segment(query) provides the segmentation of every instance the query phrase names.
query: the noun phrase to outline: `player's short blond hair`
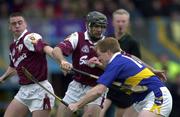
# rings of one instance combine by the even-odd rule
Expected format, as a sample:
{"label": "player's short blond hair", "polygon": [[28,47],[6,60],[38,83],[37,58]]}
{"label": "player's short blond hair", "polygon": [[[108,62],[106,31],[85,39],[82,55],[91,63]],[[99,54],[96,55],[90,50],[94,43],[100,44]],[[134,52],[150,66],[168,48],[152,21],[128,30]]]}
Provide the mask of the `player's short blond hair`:
{"label": "player's short blond hair", "polygon": [[114,17],[116,15],[124,15],[124,14],[128,16],[129,18],[130,16],[130,15],[128,11],[124,9],[119,9],[115,11],[114,11],[112,15]]}
{"label": "player's short blond hair", "polygon": [[95,49],[101,51],[99,52],[103,52],[103,53],[108,51],[109,50],[113,53],[120,52],[121,51],[120,46],[117,39],[116,39],[112,37],[106,37],[105,39],[98,41],[98,42],[95,47]]}

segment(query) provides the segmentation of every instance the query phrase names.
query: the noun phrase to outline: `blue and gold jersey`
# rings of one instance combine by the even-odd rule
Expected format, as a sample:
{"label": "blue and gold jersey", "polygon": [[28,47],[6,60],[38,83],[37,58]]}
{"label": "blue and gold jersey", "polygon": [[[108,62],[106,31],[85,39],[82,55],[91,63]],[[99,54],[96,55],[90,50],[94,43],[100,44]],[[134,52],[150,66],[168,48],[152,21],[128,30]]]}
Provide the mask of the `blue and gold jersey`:
{"label": "blue and gold jersey", "polygon": [[[108,87],[111,87],[112,83],[115,81],[122,83],[122,85],[133,87],[138,86],[145,86],[147,87],[147,91],[143,92],[137,94],[133,92],[129,92],[128,90],[124,90],[124,92],[130,95],[134,95],[136,99],[135,100],[135,101],[139,101],[143,99],[150,91],[154,91],[155,89],[159,89],[159,87],[163,87],[164,85],[154,73],[150,70],[143,64],[135,60],[128,56],[121,54],[117,54],[114,58],[107,66],[104,72],[97,81],[100,84],[102,84]],[[122,89],[121,87],[120,90]],[[136,96],[137,95],[139,96]]]}

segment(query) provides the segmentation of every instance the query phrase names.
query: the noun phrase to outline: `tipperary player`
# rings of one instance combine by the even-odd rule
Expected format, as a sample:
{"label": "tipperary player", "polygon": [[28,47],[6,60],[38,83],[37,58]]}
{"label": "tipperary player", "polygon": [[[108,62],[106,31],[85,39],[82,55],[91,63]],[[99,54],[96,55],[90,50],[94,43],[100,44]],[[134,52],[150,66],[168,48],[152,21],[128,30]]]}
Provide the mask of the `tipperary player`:
{"label": "tipperary player", "polygon": [[171,111],[172,107],[172,98],[170,93],[161,80],[149,69],[143,64],[140,62],[133,59],[132,58],[121,53],[121,49],[120,48],[117,40],[113,38],[106,38],[106,39],[99,41],[96,46],[96,50],[98,55],[98,58],[102,64],[106,67],[104,72],[99,78],[97,81],[98,85],[97,85],[86,93],[86,95],[82,97],[79,101],[73,104],[70,104],[69,107],[72,111],[75,111],[79,109],[85,105],[89,102],[95,99],[100,96],[100,95],[106,91],[107,87],[111,87],[113,82],[116,81],[122,84],[120,87],[115,87],[129,95],[132,95],[133,99],[133,106],[128,109],[124,114],[123,116],[126,117],[168,117]]}

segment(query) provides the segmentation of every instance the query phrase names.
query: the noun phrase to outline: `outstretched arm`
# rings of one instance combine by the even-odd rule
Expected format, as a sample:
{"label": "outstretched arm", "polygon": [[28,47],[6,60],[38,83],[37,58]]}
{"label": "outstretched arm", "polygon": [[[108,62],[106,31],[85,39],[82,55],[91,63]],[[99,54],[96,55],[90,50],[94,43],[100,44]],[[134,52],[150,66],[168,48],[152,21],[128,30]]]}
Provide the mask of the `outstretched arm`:
{"label": "outstretched arm", "polygon": [[65,76],[69,70],[70,71],[72,67],[72,64],[66,61],[66,60],[63,55],[62,51],[59,47],[55,47],[52,52],[53,56],[57,61],[62,69],[64,73]]}
{"label": "outstretched arm", "polygon": [[65,61],[65,59],[63,55],[62,51],[59,47],[55,47],[52,52],[52,53],[54,57],[61,66],[62,61]]}
{"label": "outstretched arm", "polygon": [[87,94],[83,96],[78,102],[71,104],[70,103],[68,107],[74,112],[86,105],[88,103],[96,99],[102,95],[107,89],[107,87],[105,85],[99,84],[97,85],[86,93]]}
{"label": "outstretched arm", "polygon": [[44,49],[43,49],[46,54],[53,58],[54,58],[53,53],[52,55],[53,48],[49,46],[45,46]]}
{"label": "outstretched arm", "polygon": [[8,78],[16,74],[16,72],[15,68],[13,68],[9,66],[5,73],[0,77],[0,83],[2,83]]}

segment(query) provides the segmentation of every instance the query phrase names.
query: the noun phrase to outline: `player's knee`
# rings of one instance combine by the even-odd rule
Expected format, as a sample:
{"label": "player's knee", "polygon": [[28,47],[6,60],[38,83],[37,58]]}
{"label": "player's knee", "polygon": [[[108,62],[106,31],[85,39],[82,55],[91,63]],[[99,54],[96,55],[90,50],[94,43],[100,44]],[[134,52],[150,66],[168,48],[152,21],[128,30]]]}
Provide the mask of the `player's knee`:
{"label": "player's knee", "polygon": [[84,116],[82,117],[99,117],[100,112],[101,108],[97,105],[88,105],[84,110]]}

